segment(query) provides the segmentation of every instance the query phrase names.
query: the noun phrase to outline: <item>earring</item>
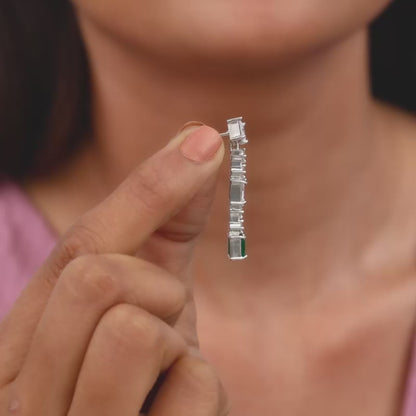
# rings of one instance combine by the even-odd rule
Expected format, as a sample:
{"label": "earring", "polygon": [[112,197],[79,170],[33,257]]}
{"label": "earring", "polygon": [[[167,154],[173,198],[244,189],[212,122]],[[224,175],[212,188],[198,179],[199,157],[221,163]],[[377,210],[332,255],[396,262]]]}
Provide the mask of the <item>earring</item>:
{"label": "earring", "polygon": [[246,148],[240,147],[248,143],[245,132],[245,127],[246,123],[243,122],[242,117],[227,119],[228,131],[225,133],[221,133],[222,138],[228,136],[230,140],[230,176],[229,199],[229,220],[228,243],[228,255],[231,260],[241,260],[247,258],[246,249],[246,236],[244,232],[244,205],[246,204],[245,195],[245,185],[247,184],[246,173]]}

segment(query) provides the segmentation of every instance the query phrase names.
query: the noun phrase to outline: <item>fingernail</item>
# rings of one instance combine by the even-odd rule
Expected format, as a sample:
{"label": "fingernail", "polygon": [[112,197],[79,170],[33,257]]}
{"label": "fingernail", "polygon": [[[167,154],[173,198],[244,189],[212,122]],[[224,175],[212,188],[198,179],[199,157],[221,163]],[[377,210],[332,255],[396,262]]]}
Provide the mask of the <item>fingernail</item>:
{"label": "fingernail", "polygon": [[184,131],[186,129],[190,127],[198,126],[202,126],[205,124],[199,121],[188,121],[180,128],[176,134],[177,135]]}
{"label": "fingernail", "polygon": [[202,126],[194,130],[192,130],[180,146],[181,153],[188,159],[198,163],[202,163],[211,160],[219,150],[223,142],[218,132],[213,128],[206,126]]}

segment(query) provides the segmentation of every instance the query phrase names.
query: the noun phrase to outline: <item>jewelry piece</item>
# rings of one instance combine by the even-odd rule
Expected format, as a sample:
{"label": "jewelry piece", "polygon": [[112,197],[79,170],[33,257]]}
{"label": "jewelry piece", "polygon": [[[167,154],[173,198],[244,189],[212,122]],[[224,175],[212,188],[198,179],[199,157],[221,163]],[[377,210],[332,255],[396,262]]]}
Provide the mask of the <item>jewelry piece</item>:
{"label": "jewelry piece", "polygon": [[242,120],[242,117],[227,119],[228,131],[225,133],[221,133],[222,138],[228,136],[230,140],[230,161],[231,165],[230,174],[229,203],[229,221],[228,244],[228,255],[231,260],[241,260],[247,258],[246,249],[246,236],[244,232],[244,205],[246,204],[245,195],[245,185],[247,184],[246,173],[246,149],[241,147],[248,143],[245,132],[245,124]]}

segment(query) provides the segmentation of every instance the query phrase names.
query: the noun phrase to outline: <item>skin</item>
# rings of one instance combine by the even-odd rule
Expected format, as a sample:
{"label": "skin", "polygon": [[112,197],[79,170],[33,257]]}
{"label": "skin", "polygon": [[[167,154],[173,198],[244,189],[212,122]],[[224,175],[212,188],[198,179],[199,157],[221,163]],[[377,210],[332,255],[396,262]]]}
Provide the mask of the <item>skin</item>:
{"label": "skin", "polygon": [[[167,415],[172,413],[207,416],[226,414],[228,407],[221,385],[214,371],[200,355],[194,328],[194,312],[189,275],[189,267],[195,238],[202,228],[209,208],[209,196],[214,185],[213,176],[221,163],[224,152],[221,138],[214,129],[204,126],[185,130],[158,153],[141,165],[103,202],[82,216],[67,232],[32,280],[0,327],[0,414],[85,415],[137,415],[159,374],[169,369],[162,387],[153,402],[149,415]],[[166,253],[153,263],[133,256],[139,249],[152,253]],[[163,182],[155,182],[153,175],[157,170]],[[197,218],[192,214],[196,209],[202,214]],[[195,399],[191,403],[187,394]],[[141,230],[131,234],[132,229]]]}
{"label": "skin", "polygon": [[[226,118],[242,115],[246,118],[249,139],[247,229],[249,258],[241,263],[229,262],[224,254],[228,177],[226,163],[219,167],[220,180],[215,198],[210,187],[202,200],[213,205],[208,224],[191,255],[189,242],[174,241],[183,230],[178,223],[161,237],[158,231],[139,249],[139,256],[144,262],[170,269],[175,276],[188,264],[187,287],[191,286],[199,318],[195,326],[191,302],[184,320],[164,326],[166,334],[178,334],[187,345],[197,346],[221,378],[231,404],[230,416],[273,415],[393,416],[401,411],[416,305],[416,286],[414,256],[416,240],[414,176],[416,124],[414,118],[374,101],[368,91],[366,25],[388,4],[385,0],[319,0],[195,1],[175,0],[146,2],[78,0],[74,2],[91,62],[94,104],[94,141],[51,178],[26,182],[28,193],[59,234],[63,234],[76,219],[115,189],[133,167],[147,159],[171,137],[180,124],[192,118],[224,131]],[[207,399],[195,395],[189,382],[183,396],[173,390],[157,394],[170,410],[175,402],[187,409],[190,396],[194,415],[206,408]],[[8,397],[40,396],[17,382]],[[218,406],[205,414],[213,416],[227,408],[222,393],[216,392]],[[109,217],[124,219],[118,203],[108,207]],[[123,250],[111,244],[112,260],[121,265]],[[203,218],[207,212],[194,207],[186,212],[191,218]],[[142,382],[128,373],[118,375],[122,381]],[[151,281],[156,273],[143,271],[140,278]],[[160,316],[147,304],[140,308],[152,316]],[[104,360],[107,352],[97,349],[92,356]],[[83,265],[87,269],[97,261],[89,256]],[[25,305],[36,303],[29,289]],[[98,369],[91,365],[86,371],[93,378]],[[179,180],[174,191],[186,193]],[[150,176],[167,179],[156,169]],[[120,230],[114,238],[128,238]],[[16,311],[13,322],[23,319]],[[84,281],[82,269],[75,274]],[[153,376],[162,365],[153,367]]]}

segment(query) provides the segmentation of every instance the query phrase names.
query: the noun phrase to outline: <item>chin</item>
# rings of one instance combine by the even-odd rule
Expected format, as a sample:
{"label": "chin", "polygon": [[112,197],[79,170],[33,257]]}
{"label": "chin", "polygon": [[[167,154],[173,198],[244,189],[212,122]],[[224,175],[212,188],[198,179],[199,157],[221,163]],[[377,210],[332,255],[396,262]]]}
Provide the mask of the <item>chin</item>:
{"label": "chin", "polygon": [[153,0],[149,2],[122,0],[116,3],[112,0],[104,0],[97,2],[90,0],[75,0],[80,12],[87,16],[86,20],[94,23],[101,28],[101,33],[114,37],[129,45],[129,49],[136,48],[138,53],[149,53],[161,59],[167,59],[177,63],[192,61],[192,65],[208,66],[239,67],[262,66],[299,58],[312,51],[335,42],[365,27],[388,4],[388,0],[195,0]]}

